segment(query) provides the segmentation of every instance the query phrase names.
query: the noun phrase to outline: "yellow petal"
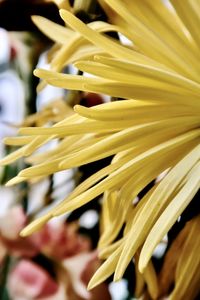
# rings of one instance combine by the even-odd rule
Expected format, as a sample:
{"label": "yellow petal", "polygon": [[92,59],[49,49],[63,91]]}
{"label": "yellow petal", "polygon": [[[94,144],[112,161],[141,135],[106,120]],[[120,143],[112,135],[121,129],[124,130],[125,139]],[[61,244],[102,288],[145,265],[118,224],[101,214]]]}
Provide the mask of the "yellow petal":
{"label": "yellow petal", "polygon": [[157,221],[151,230],[146,240],[142,249],[139,264],[139,268],[142,273],[149,260],[152,254],[155,247],[166,234],[190,202],[200,187],[200,164],[198,164],[190,171],[188,180],[184,186],[176,196],[167,207]]}
{"label": "yellow petal", "polygon": [[52,218],[51,214],[46,214],[46,215],[41,217],[37,219],[27,226],[20,232],[20,236],[25,237],[32,234],[32,233],[41,229],[44,225],[46,223]]}

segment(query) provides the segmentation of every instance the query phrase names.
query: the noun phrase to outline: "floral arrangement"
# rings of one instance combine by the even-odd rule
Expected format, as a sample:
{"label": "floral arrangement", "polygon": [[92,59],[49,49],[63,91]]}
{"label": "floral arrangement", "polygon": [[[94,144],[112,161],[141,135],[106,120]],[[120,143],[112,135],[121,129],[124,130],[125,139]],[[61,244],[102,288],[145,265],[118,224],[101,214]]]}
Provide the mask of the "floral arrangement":
{"label": "floral arrangement", "polygon": [[[7,165],[25,156],[25,162],[30,165],[19,172],[17,176],[7,181],[7,186],[25,183],[29,185],[47,178],[52,178],[53,174],[69,169],[73,169],[87,173],[68,196],[55,206],[51,207],[41,216],[22,229],[27,222],[25,216],[19,218],[21,223],[15,235],[14,244],[23,252],[22,244],[31,242],[31,251],[36,250],[59,262],[54,283],[49,285],[49,276],[28,260],[21,260],[14,270],[9,283],[10,287],[17,273],[23,278],[23,269],[34,268],[35,274],[41,272],[43,286],[51,286],[54,293],[63,287],[62,267],[69,272],[65,259],[68,255],[68,235],[75,242],[69,242],[72,253],[80,255],[87,253],[87,265],[86,270],[90,270],[91,261],[96,264],[91,269],[98,269],[93,276],[86,276],[91,299],[101,299],[100,294],[94,294],[97,288],[109,298],[109,293],[105,282],[114,274],[113,281],[121,280],[130,264],[134,265],[135,282],[132,296],[144,299],[194,299],[199,296],[200,276],[199,234],[200,224],[199,209],[197,205],[200,182],[200,128],[199,79],[200,59],[200,41],[198,31],[200,23],[200,5],[198,1],[124,0],[74,1],[73,5],[68,1],[55,1],[64,25],[57,24],[41,16],[33,16],[32,20],[40,30],[54,42],[48,53],[49,69],[36,69],[33,74],[41,79],[37,89],[38,93],[48,84],[69,90],[62,100],[54,102],[43,110],[27,118],[19,130],[19,136],[4,138],[5,144],[18,148],[1,160],[1,165]],[[80,237],[73,224],[61,223],[58,228],[53,228],[46,222],[96,202],[97,198],[100,205],[100,237],[98,241],[98,256],[104,263],[99,263],[87,239]],[[155,249],[163,243],[167,243],[162,256],[156,257]],[[6,235],[1,233],[5,251],[11,248]],[[67,71],[72,64],[77,70],[77,74],[72,74]],[[99,162],[98,169],[88,170],[94,166],[94,162]],[[55,141],[53,148],[45,148],[51,141]],[[66,247],[59,246],[63,240]],[[78,292],[73,284],[73,293]],[[80,264],[86,261],[81,257]],[[85,289],[85,294],[79,296],[88,297]],[[21,229],[20,238],[16,237]],[[36,296],[41,297],[40,290]],[[103,95],[107,95],[106,102]]]}

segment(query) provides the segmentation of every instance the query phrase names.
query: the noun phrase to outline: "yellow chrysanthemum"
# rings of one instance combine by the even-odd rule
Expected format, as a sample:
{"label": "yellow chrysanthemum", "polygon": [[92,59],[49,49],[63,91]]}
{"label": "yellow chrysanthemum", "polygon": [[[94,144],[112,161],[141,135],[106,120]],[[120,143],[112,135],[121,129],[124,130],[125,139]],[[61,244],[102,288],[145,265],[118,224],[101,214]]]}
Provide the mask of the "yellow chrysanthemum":
{"label": "yellow chrysanthemum", "polygon": [[[167,6],[160,0],[151,1],[147,0],[141,1],[99,0],[108,16],[111,24],[98,21],[86,25],[67,10],[60,10],[61,17],[71,29],[57,25],[41,17],[33,17],[34,21],[42,31],[56,42],[51,54],[51,71],[36,70],[35,75],[43,79],[40,87],[47,83],[68,89],[101,93],[124,99],[89,108],[76,105],[74,114],[50,128],[21,128],[18,143],[22,147],[2,160],[2,164],[7,164],[22,156],[29,156],[40,146],[54,138],[61,138],[60,144],[54,149],[42,154],[36,154],[28,159],[35,165],[20,172],[9,184],[17,183],[33,177],[46,176],[55,172],[85,164],[114,154],[111,164],[93,175],[80,185],[59,205],[24,229],[21,235],[27,235],[38,229],[51,218],[75,209],[103,193],[102,234],[99,242],[100,256],[107,259],[91,280],[90,288],[99,283],[115,272],[114,279],[118,280],[122,277],[127,266],[133,257],[147,285],[149,293],[154,300],[160,293],[155,271],[151,262],[151,257],[155,248],[183,212],[199,189],[200,183],[200,38],[198,31],[200,26],[200,1],[192,1],[170,0],[172,6]],[[198,292],[200,258],[196,256],[200,242],[198,233],[199,225],[199,216],[192,222],[190,235],[185,238],[184,246],[177,263],[175,278],[176,286],[169,299],[185,299],[184,295],[195,297],[195,288]],[[148,192],[137,204],[133,206],[133,200],[144,187],[168,168],[168,174]],[[73,63],[80,70],[94,75],[93,77],[77,76],[58,73],[67,65]],[[111,31],[115,31],[127,37],[133,44],[128,46],[103,34]],[[124,223],[124,235],[119,241],[115,241]],[[182,284],[187,276],[187,271],[190,275],[184,290]],[[141,288],[140,273],[138,274],[139,281],[138,292]],[[193,244],[194,252],[190,251]],[[188,289],[191,283],[192,290]]]}

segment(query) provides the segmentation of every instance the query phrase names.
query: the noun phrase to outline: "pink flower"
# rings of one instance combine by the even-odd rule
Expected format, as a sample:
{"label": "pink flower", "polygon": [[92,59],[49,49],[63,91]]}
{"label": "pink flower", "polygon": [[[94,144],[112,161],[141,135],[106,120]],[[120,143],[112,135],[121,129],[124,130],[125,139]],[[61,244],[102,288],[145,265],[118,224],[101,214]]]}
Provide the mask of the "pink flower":
{"label": "pink flower", "polygon": [[[4,249],[4,253],[8,252],[13,255],[16,256],[21,256],[21,255],[30,257],[36,255],[38,251],[38,249],[33,245],[29,239],[24,239],[19,236],[19,233],[25,225],[27,221],[27,218],[24,213],[22,207],[18,206],[14,206],[16,207],[11,208],[7,214],[0,218],[0,239],[1,249]],[[0,259],[1,260],[4,258],[2,257]]]}
{"label": "pink flower", "polygon": [[90,250],[91,246],[89,239],[83,237],[77,233],[77,226],[75,223],[71,224],[59,223],[54,223],[46,224],[41,230],[29,237],[25,238],[22,238],[18,235],[27,222],[27,218],[24,213],[23,209],[19,206],[14,206],[16,207],[11,208],[8,213],[4,216],[0,218],[0,242],[1,248],[0,257],[0,261],[2,260],[4,252],[9,252],[11,255],[18,256],[32,257],[33,256],[40,252],[52,258],[57,260],[61,260],[72,256],[82,252],[86,252]]}
{"label": "pink flower", "polygon": [[27,219],[25,215],[21,206],[16,206],[11,208],[10,208],[9,212],[0,218],[0,232],[2,236],[10,240],[16,240],[18,237],[19,233],[25,225],[26,223]]}
{"label": "pink flower", "polygon": [[89,251],[91,247],[91,242],[87,238],[80,236],[77,232],[77,227],[75,224],[55,223],[51,223],[44,226],[42,230],[37,233],[33,234],[30,238],[30,240],[36,248],[39,248],[42,253],[57,260],[61,260],[72,256],[82,252]]}
{"label": "pink flower", "polygon": [[[12,208],[5,216],[0,218],[0,263],[7,253],[21,258],[8,277],[8,287],[11,299],[16,300],[86,300],[84,299],[99,300],[103,294],[104,300],[110,300],[110,297],[107,285],[103,283],[88,293],[86,287],[88,282],[100,264],[100,262],[97,258],[96,252],[91,252],[91,242],[88,238],[81,236],[78,232],[78,226],[76,222],[68,224],[64,222],[47,224],[38,232],[27,238],[20,238],[19,233],[26,223],[27,219],[21,207],[17,206]],[[56,276],[58,283],[42,268],[30,260],[23,257],[32,257],[39,253],[42,253],[57,262],[56,265]]]}
{"label": "pink flower", "polygon": [[37,299],[43,297],[47,297],[52,295],[57,292],[58,288],[58,284],[53,280],[47,272],[38,265],[28,260],[24,259],[17,264],[11,272],[9,276],[8,284],[8,288],[11,299],[16,300],[28,300]]}

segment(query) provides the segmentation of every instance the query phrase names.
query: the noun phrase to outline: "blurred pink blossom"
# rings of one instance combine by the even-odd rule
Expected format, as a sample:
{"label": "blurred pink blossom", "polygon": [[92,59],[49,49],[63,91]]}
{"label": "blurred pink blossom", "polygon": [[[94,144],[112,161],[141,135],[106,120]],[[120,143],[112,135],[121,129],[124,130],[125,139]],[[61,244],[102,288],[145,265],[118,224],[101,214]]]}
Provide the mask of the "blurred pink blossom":
{"label": "blurred pink blossom", "polygon": [[26,217],[21,206],[15,206],[11,208],[10,209],[7,214],[6,214],[0,218],[0,229],[1,235],[9,239],[10,240],[14,240],[17,238],[20,231],[25,225],[26,223]]}
{"label": "blurred pink blossom", "polygon": [[22,259],[14,268],[9,275],[8,286],[9,293],[12,299],[21,300],[28,300],[37,299],[41,297],[46,297],[51,295],[57,292],[58,288],[58,284],[53,280],[47,272],[38,265],[26,259]]}
{"label": "blurred pink blossom", "polygon": [[[25,225],[27,220],[26,216],[25,215],[21,206],[15,206],[10,209],[5,215],[0,218],[0,239],[1,249],[5,248],[4,249],[4,253],[6,254],[7,252],[13,255],[18,256],[33,256],[37,254],[38,250],[30,241],[29,239],[24,239],[19,236],[19,233]],[[0,257],[0,263],[3,258],[2,257],[4,256]]]}
{"label": "blurred pink blossom", "polygon": [[[107,285],[104,282],[90,292],[87,291],[87,285],[90,279],[101,263],[97,257],[97,252],[91,250],[91,241],[78,233],[78,226],[76,222],[68,224],[64,222],[50,223],[46,224],[41,230],[26,238],[22,238],[18,235],[21,230],[27,223],[27,218],[20,206],[15,206],[3,217],[0,218],[0,263],[7,253],[13,256],[20,257],[19,261],[11,272],[8,277],[8,289],[12,300],[84,300],[88,299],[93,300],[98,300],[102,298],[105,300],[111,300]],[[51,278],[47,271],[30,260],[31,257],[41,253],[54,261],[55,267],[56,279]]]}
{"label": "blurred pink blossom", "polygon": [[90,251],[91,245],[89,238],[84,237],[77,233],[77,225],[74,223],[70,224],[66,224],[63,222],[46,224],[41,230],[27,238],[22,238],[18,235],[27,222],[27,218],[24,213],[23,209],[19,206],[15,206],[8,211],[4,216],[0,218],[0,243],[1,247],[0,256],[0,261],[2,260],[3,254],[6,251],[13,255],[18,256],[32,257],[33,256],[40,252],[47,255],[47,256],[57,260],[61,260],[67,257],[69,257],[81,252]]}
{"label": "blurred pink blossom", "polygon": [[77,228],[76,224],[55,223],[51,223],[44,226],[43,229],[36,233],[31,236],[30,239],[34,246],[38,248],[43,253],[57,260],[61,260],[67,257],[69,257],[81,252],[89,251],[91,247],[91,243],[88,238],[84,237],[77,233]]}

